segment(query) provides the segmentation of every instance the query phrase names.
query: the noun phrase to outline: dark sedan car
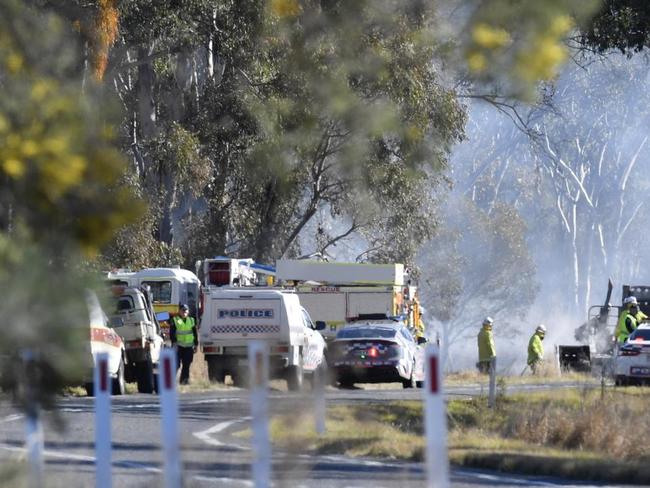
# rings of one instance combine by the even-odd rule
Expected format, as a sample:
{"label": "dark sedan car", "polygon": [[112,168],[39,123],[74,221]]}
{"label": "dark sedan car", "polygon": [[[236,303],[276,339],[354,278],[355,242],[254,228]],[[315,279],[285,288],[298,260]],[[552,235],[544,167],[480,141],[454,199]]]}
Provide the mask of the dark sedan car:
{"label": "dark sedan car", "polygon": [[387,320],[385,321],[357,323],[347,325],[337,333],[336,337],[329,347],[329,363],[338,383],[344,387],[349,387],[356,383],[376,383],[399,382],[406,388],[414,386],[421,387],[424,380],[422,350],[404,323]]}

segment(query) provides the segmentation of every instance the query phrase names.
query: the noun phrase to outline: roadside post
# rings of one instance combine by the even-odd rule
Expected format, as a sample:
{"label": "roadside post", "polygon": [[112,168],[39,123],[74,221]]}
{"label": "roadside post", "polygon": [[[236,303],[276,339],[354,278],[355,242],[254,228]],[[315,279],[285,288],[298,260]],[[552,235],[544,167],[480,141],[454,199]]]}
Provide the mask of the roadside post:
{"label": "roadside post", "polygon": [[111,468],[112,464],[111,453],[111,393],[108,363],[109,359],[107,353],[97,353],[93,379],[94,391],[95,421],[95,453],[96,475],[96,488],[110,488],[112,485],[112,475]]}
{"label": "roadside post", "polygon": [[44,463],[43,459],[44,443],[42,424],[40,418],[40,407],[34,386],[37,380],[37,367],[34,354],[31,350],[23,350],[21,354],[23,369],[25,388],[26,420],[25,425],[25,430],[27,457],[29,465],[29,484],[30,488],[40,488],[44,483]]}
{"label": "roadside post", "polygon": [[181,467],[178,428],[178,399],[176,387],[176,351],[170,348],[166,348],[161,351],[158,391],[160,395],[163,457],[164,463],[164,487],[169,488],[181,488],[182,484]]}
{"label": "roadside post", "polygon": [[315,426],[316,433],[319,435],[323,435],[326,429],[325,425],[326,407],[325,387],[326,381],[326,375],[327,373],[326,368],[318,367],[314,373],[314,404]]}
{"label": "roadside post", "polygon": [[443,392],[442,381],[442,364],[438,346],[430,343],[425,350],[425,386],[423,390],[425,398],[425,416],[426,456],[427,488],[449,488],[449,468],[447,446],[447,426],[446,409]]}
{"label": "roadside post", "polygon": [[494,408],[496,401],[496,357],[494,357],[490,360],[489,373],[489,387],[488,408]]}
{"label": "roadside post", "polygon": [[269,435],[268,406],[268,388],[269,366],[268,346],[264,341],[250,341],[248,347],[248,360],[250,379],[250,399],[252,422],[252,436],[253,462],[252,469],[253,483],[256,488],[266,488],[270,487],[271,465],[271,451]]}

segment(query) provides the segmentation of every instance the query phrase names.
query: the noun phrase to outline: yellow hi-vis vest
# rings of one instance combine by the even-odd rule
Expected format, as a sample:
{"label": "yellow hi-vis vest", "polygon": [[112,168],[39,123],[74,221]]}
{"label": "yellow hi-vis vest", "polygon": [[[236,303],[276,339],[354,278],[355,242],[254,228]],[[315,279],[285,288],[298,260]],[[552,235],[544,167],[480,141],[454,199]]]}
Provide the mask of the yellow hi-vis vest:
{"label": "yellow hi-vis vest", "polygon": [[194,336],[193,332],[194,324],[194,319],[191,317],[187,317],[185,320],[177,316],[173,318],[176,326],[176,340],[178,345],[182,347],[194,347]]}
{"label": "yellow hi-vis vest", "polygon": [[[635,330],[637,326],[637,320],[635,316],[631,314],[629,310],[626,309],[619,318],[616,334],[617,341],[621,343],[625,341],[631,332]],[[628,325],[627,322],[629,318],[631,330],[628,329]]]}
{"label": "yellow hi-vis vest", "polygon": [[527,364],[531,365],[534,363],[543,359],[544,351],[541,338],[539,334],[535,332],[529,341],[528,349],[528,353]]}
{"label": "yellow hi-vis vest", "polygon": [[483,326],[480,331],[477,338],[478,340],[478,344],[479,362],[484,362],[489,361],[496,356],[495,345],[492,332],[492,328],[490,327]]}

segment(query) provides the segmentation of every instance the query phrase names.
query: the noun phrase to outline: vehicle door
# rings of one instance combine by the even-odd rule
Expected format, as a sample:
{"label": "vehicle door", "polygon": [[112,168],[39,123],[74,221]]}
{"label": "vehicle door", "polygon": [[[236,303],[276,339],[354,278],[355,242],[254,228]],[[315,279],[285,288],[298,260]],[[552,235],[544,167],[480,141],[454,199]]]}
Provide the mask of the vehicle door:
{"label": "vehicle door", "polygon": [[408,328],[403,325],[400,329],[399,334],[403,342],[404,351],[404,355],[408,365],[409,365],[409,369],[413,367],[413,373],[415,373],[415,369],[417,361],[417,349],[418,347],[416,342]]}
{"label": "vehicle door", "polygon": [[316,327],[307,311],[301,307],[301,313],[304,330],[303,363],[303,369],[306,371],[315,371],[322,362],[324,357],[325,341],[321,334],[316,331]]}

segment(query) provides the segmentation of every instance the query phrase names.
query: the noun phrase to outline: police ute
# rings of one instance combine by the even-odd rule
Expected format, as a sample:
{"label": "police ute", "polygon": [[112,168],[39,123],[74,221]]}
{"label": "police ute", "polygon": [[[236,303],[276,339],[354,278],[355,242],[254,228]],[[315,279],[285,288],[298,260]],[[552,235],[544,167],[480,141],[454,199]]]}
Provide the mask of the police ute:
{"label": "police ute", "polygon": [[211,287],[204,290],[204,306],[200,326],[200,342],[207,365],[209,380],[222,383],[228,374],[236,386],[244,386],[248,376],[248,361],[247,350],[250,340],[262,340],[268,344],[269,350],[271,378],[286,379],[289,390],[299,390],[302,386],[304,376],[312,377],[318,368],[326,368],[324,340],[318,331],[326,327],[324,322],[313,323],[309,315],[301,305],[298,296],[293,291],[279,288],[231,287]]}
{"label": "police ute", "polygon": [[615,381],[617,385],[640,384],[646,383],[650,384],[650,323],[642,323],[637,329],[630,334],[626,342],[618,347],[614,360]]}

